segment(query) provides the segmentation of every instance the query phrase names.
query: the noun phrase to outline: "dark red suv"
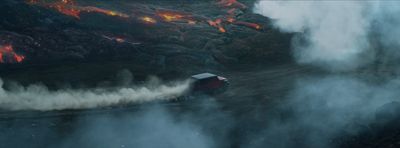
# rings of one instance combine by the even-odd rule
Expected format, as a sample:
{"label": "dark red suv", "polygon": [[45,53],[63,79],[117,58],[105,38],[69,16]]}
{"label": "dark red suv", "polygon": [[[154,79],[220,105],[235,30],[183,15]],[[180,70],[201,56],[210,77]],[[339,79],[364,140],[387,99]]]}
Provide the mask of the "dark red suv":
{"label": "dark red suv", "polygon": [[228,80],[226,78],[209,73],[203,73],[201,74],[194,75],[190,78],[192,79],[191,90],[193,92],[209,93],[211,94],[220,93],[224,91],[228,88],[229,84]]}

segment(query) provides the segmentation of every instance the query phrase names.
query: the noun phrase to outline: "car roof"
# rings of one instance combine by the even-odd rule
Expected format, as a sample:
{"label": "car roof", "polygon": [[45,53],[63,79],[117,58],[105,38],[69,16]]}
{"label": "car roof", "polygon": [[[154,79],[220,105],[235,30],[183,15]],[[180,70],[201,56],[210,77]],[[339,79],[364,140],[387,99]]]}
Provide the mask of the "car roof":
{"label": "car roof", "polygon": [[192,78],[197,79],[204,79],[214,77],[218,76],[217,75],[209,73],[200,73],[202,74],[193,75]]}

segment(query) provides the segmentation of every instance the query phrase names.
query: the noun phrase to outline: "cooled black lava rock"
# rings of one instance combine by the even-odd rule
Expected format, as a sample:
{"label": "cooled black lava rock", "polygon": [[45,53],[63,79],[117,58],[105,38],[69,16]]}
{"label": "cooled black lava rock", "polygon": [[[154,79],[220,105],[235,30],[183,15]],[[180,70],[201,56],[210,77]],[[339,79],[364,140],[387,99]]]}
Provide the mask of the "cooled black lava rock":
{"label": "cooled black lava rock", "polygon": [[[154,13],[158,9],[172,9],[178,11],[190,12],[195,14],[199,17],[208,17],[213,19],[225,15],[221,8],[215,5],[215,1],[203,1],[189,2],[184,4],[155,1],[113,1],[100,3],[104,9],[108,7],[115,9],[123,10],[135,17],[127,19],[96,13],[82,12],[79,19],[62,14],[54,10],[36,5],[29,5],[21,0],[8,0],[0,4],[0,39],[14,45],[18,53],[23,54],[26,58],[22,63],[11,65],[0,64],[0,75],[7,78],[18,79],[23,76],[13,69],[28,68],[34,66],[44,70],[61,69],[68,63],[76,65],[75,71],[83,69],[80,75],[84,78],[88,71],[96,71],[100,68],[110,70],[103,75],[126,68],[139,74],[145,74],[162,75],[166,73],[185,75],[207,71],[211,72],[239,64],[271,64],[275,62],[290,62],[289,49],[291,35],[279,32],[271,27],[269,19],[248,11],[243,11],[238,19],[258,23],[263,26],[264,30],[256,30],[246,27],[226,24],[227,33],[223,33],[203,22],[193,25],[160,22],[154,25],[145,24],[136,17],[141,17],[134,12]],[[45,81],[49,76],[38,77],[41,81]],[[95,5],[88,1],[81,1],[86,5]],[[65,75],[65,72],[59,73],[55,72],[54,75]],[[124,41],[115,41],[119,37],[123,37]],[[102,62],[102,67],[96,66]],[[131,5],[123,5],[127,2]]]}

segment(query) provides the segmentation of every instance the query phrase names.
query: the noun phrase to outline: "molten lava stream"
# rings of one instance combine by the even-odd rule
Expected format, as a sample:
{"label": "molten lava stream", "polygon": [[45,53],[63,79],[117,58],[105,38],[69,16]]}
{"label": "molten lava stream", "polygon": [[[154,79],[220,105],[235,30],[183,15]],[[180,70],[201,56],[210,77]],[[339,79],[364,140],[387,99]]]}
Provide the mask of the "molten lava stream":
{"label": "molten lava stream", "polygon": [[140,20],[147,24],[156,24],[157,22],[158,21],[153,18],[148,16],[144,16],[138,19],[140,19]]}
{"label": "molten lava stream", "polygon": [[225,33],[226,31],[222,24],[222,19],[220,18],[216,19],[215,21],[209,20],[207,21],[210,26],[217,28],[220,32]]}
{"label": "molten lava stream", "polygon": [[18,63],[22,62],[25,58],[25,57],[16,53],[15,52],[12,46],[10,45],[6,45],[4,46],[0,46],[0,63]]}
{"label": "molten lava stream", "polygon": [[63,14],[74,17],[78,19],[80,18],[80,14],[83,12],[88,12],[101,13],[106,15],[119,17],[126,18],[130,17],[129,15],[122,13],[110,10],[100,8],[92,6],[79,6],[72,0],[62,0],[58,2],[51,3],[45,2],[40,3],[39,0],[28,0],[27,3],[30,4],[35,4],[46,7],[51,8],[52,8]]}
{"label": "molten lava stream", "polygon": [[262,29],[261,25],[254,23],[245,22],[241,21],[235,21],[237,22],[233,22],[233,24],[241,26],[244,26],[258,30]]}
{"label": "molten lava stream", "polygon": [[218,4],[223,6],[224,7],[233,7],[241,9],[247,9],[247,6],[242,3],[241,3],[236,0],[219,0]]}

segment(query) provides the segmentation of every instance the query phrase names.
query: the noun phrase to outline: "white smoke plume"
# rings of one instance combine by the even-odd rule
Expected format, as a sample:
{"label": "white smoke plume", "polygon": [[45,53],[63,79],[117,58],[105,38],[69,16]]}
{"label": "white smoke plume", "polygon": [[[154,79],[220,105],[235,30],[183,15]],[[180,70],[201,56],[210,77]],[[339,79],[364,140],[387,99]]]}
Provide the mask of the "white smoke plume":
{"label": "white smoke plume", "polygon": [[[292,41],[292,50],[298,63],[316,65],[335,72],[345,70],[352,70],[364,66],[368,68],[374,67],[383,68],[391,73],[397,70],[391,65],[397,65],[400,60],[400,46],[398,38],[400,34],[400,16],[400,1],[288,1],[260,0],[255,5],[254,11],[258,13],[273,19],[274,26],[285,32],[295,32],[296,34]],[[375,72],[366,75],[353,74],[344,76],[337,73],[329,73],[321,77],[309,76],[313,78],[300,79],[288,97],[287,101],[282,103],[283,109],[279,114],[280,118],[271,122],[264,132],[255,136],[255,147],[262,147],[268,145],[279,148],[300,147],[323,148],[330,147],[341,147],[339,143],[335,143],[335,138],[355,135],[373,130],[371,125],[384,120],[390,120],[385,111],[385,116],[377,116],[384,105],[399,101],[398,97],[400,85],[398,76],[388,76],[384,73]],[[398,113],[395,113],[394,118],[398,118]]]}
{"label": "white smoke plume", "polygon": [[275,21],[274,25],[280,29],[287,32],[298,32],[302,33],[293,43],[292,47],[294,51],[294,55],[299,63],[316,65],[333,70],[346,70],[353,69],[371,62],[375,59],[376,51],[371,45],[370,40],[370,33],[376,29],[380,30],[381,36],[383,43],[390,42],[390,45],[399,41],[393,37],[399,35],[400,30],[397,26],[400,22],[399,17],[396,17],[400,9],[400,1],[260,1],[255,4],[254,12],[273,18]]}
{"label": "white smoke plume", "polygon": [[194,123],[194,121],[186,117],[182,117],[183,119],[173,116],[173,113],[166,108],[160,105],[156,105],[137,113],[128,113],[118,116],[113,116],[105,114],[89,118],[91,120],[83,120],[77,123],[77,128],[72,130],[61,142],[54,145],[52,147],[66,148],[77,147],[97,147],[101,148],[110,147],[124,147],[147,148],[161,148],[166,147],[181,148],[185,148],[189,147],[194,148],[211,148],[215,147],[216,142],[198,125]]}
{"label": "white smoke plume", "polygon": [[154,84],[142,86],[117,88],[115,89],[97,89],[81,90],[65,89],[53,91],[42,85],[32,85],[25,87],[20,86],[11,90],[5,90],[3,87],[3,81],[0,79],[0,109],[7,110],[38,110],[42,111],[70,109],[83,109],[100,107],[131,103],[139,103],[152,101],[173,99],[185,93],[189,86],[189,82],[181,82],[169,85],[161,84],[157,82]]}
{"label": "white smoke plume", "polygon": [[[364,82],[363,80],[349,76],[329,76],[323,77],[301,79],[295,84],[295,88],[290,94],[288,99],[280,105],[282,105],[278,118],[267,118],[270,122],[269,126],[259,135],[255,135],[253,147],[263,147],[266,145],[277,148],[308,147],[306,148],[324,148],[337,147],[339,143],[332,141],[336,138],[345,137],[349,135],[355,135],[372,130],[370,125],[383,121],[381,117],[384,119],[391,120],[389,116],[376,116],[382,108],[383,105],[397,101],[400,94],[397,90],[400,88],[400,80],[398,79],[387,81],[380,84]],[[394,117],[399,117],[397,113]]]}

